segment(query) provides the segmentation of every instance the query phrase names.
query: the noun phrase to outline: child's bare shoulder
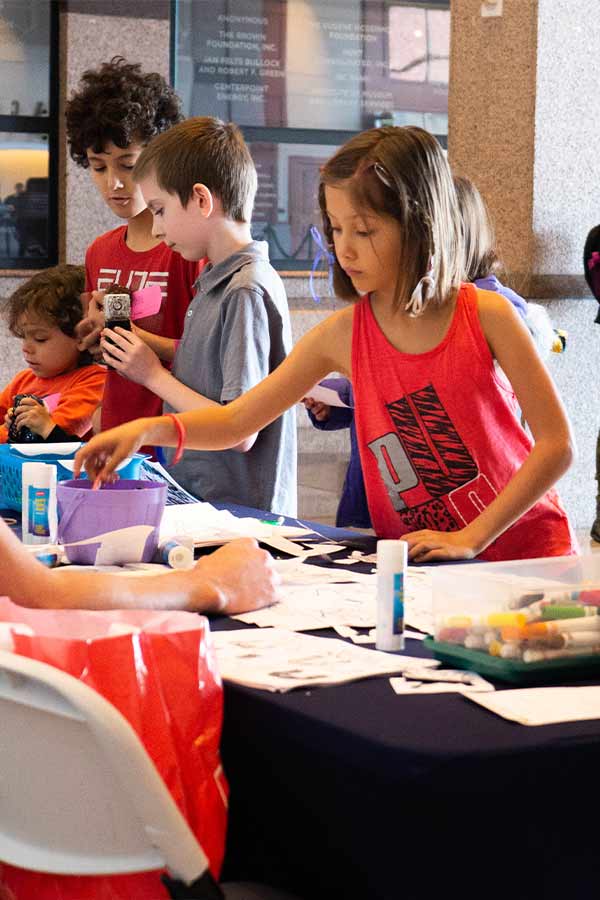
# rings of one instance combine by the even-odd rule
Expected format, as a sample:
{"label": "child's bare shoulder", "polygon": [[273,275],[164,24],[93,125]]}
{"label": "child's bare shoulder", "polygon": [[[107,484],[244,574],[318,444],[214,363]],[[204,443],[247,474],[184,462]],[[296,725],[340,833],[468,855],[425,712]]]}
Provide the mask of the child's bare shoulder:
{"label": "child's bare shoulder", "polygon": [[345,344],[351,341],[352,334],[353,312],[352,306],[348,306],[334,312],[322,320],[314,329],[320,340],[325,340],[332,342],[331,346],[338,344]]}
{"label": "child's bare shoulder", "polygon": [[477,308],[480,321],[485,332],[486,326],[495,327],[501,326],[504,323],[519,322],[520,318],[513,305],[508,299],[498,292],[477,289],[476,293],[477,297]]}

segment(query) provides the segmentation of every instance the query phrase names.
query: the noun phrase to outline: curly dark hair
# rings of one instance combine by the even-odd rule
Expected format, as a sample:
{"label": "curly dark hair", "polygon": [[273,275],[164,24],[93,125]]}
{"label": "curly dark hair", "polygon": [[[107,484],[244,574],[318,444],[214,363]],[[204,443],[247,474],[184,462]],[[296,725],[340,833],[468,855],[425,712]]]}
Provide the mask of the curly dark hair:
{"label": "curly dark hair", "polygon": [[85,267],[76,265],[62,264],[37,273],[17,289],[9,299],[5,312],[6,319],[10,332],[17,337],[23,338],[19,326],[19,321],[24,313],[32,312],[50,325],[56,326],[69,337],[74,337],[76,326],[84,316],[80,297],[85,289]]}
{"label": "curly dark hair", "polygon": [[123,150],[135,140],[144,146],[155,136],[165,131],[183,119],[180,98],[159,73],[142,73],[140,64],[130,64],[122,57],[116,56],[96,70],[88,70],[83,73],[80,90],[75,92],[66,105],[66,126],[70,155],[76,163],[84,168],[89,166],[86,152],[89,147],[96,153],[102,152],[110,141]]}

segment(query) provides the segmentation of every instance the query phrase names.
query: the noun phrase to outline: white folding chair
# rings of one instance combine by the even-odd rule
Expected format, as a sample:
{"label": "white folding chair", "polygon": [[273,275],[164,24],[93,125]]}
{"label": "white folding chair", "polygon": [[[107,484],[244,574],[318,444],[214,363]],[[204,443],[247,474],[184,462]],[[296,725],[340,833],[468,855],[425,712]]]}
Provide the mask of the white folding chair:
{"label": "white folding chair", "polygon": [[0,860],[25,869],[49,873],[79,875],[113,875],[167,868],[166,886],[173,897],[206,900],[286,900],[287,895],[265,886],[249,884],[216,884],[209,871],[207,857],[170,794],[133,728],[115,707],[87,685],[49,665],[0,650]]}

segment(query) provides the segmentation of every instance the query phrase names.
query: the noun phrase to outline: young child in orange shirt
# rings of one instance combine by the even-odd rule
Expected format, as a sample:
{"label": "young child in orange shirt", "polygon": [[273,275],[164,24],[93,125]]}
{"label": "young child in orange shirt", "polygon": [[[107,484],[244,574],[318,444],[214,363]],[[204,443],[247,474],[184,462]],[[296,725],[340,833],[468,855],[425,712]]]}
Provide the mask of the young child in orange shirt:
{"label": "young child in orange shirt", "polygon": [[[80,297],[85,285],[84,267],[65,264],[37,273],[17,289],[9,301],[6,313],[9,330],[22,341],[23,355],[28,367],[17,374],[0,394],[0,443],[20,441],[45,442],[61,442],[85,439],[91,430],[91,419],[101,400],[104,387],[105,368],[91,363],[89,355],[79,351],[75,330],[83,315]],[[14,399],[19,395],[29,395],[22,398],[14,410]]]}

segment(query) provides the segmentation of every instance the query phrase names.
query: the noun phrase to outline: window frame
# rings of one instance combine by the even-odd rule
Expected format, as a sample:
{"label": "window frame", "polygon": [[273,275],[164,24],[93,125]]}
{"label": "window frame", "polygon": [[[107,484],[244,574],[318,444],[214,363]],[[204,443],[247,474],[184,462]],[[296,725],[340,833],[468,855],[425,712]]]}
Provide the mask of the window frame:
{"label": "window frame", "polygon": [[59,247],[58,232],[59,137],[59,31],[60,13],[59,4],[48,0],[49,20],[49,38],[48,77],[49,81],[48,106],[48,116],[0,115],[0,135],[9,133],[33,134],[48,137],[48,205],[47,228],[47,252],[44,257],[16,258],[0,256],[0,275],[9,276],[17,276],[23,272],[27,274],[32,270],[41,270],[57,264]]}

